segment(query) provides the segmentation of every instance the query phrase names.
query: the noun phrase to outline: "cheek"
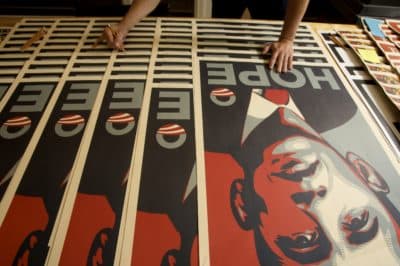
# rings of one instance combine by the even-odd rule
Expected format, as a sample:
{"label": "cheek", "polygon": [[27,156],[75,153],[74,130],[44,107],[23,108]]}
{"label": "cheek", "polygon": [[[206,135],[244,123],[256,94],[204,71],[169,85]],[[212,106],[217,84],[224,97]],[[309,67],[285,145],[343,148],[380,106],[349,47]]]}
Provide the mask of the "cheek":
{"label": "cheek", "polygon": [[294,202],[291,197],[294,193],[302,191],[298,183],[293,182],[276,178],[271,180],[265,177],[261,172],[257,171],[254,180],[254,187],[256,192],[264,201],[267,207],[267,212],[260,213],[260,217],[261,223],[259,227],[268,245],[276,251],[276,240],[281,236],[294,238],[298,233],[312,232],[317,231],[318,225],[314,219],[308,214],[297,206]]}

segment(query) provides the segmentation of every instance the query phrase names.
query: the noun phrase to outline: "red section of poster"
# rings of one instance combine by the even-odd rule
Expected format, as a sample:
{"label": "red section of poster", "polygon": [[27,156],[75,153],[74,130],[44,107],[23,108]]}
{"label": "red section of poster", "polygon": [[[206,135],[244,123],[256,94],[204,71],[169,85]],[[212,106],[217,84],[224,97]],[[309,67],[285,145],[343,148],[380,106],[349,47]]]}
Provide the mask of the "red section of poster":
{"label": "red section of poster", "polygon": [[[12,265],[17,252],[27,236],[34,231],[44,231],[48,221],[48,216],[42,198],[16,195],[13,199],[8,212],[2,225],[0,228],[0,239],[6,239],[8,240],[0,243],[0,249],[1,253],[0,260],[0,265]],[[33,248],[35,244],[35,238],[33,235],[29,241],[29,248]],[[26,223],[26,217],[29,217],[29,223]]]}
{"label": "red section of poster", "polygon": [[132,257],[132,265],[140,265],[157,266],[161,265],[162,258],[170,249],[179,249],[181,244],[181,240],[178,233],[166,214],[155,214],[137,211],[134,241]]}
{"label": "red section of poster", "polygon": [[[210,255],[210,260],[212,265],[233,265],[238,266],[259,265],[252,231],[243,231],[236,222],[231,210],[230,203],[230,187],[235,179],[243,177],[243,171],[229,154],[205,152],[206,170],[206,174],[208,210],[208,216]],[[228,242],[232,245],[227,245]]]}
{"label": "red section of poster", "polygon": [[95,237],[98,232],[105,228],[114,228],[115,216],[106,198],[102,196],[83,194],[78,194],[76,200],[72,215],[62,254],[60,260],[60,265],[86,265],[88,255],[92,244]]}
{"label": "red section of poster", "polygon": [[192,248],[191,253],[190,261],[192,266],[198,266],[199,264],[199,246],[198,237],[197,235],[195,239],[194,239]]}
{"label": "red section of poster", "polygon": [[290,97],[290,96],[287,90],[279,89],[269,89],[264,91],[264,97],[269,100],[277,104],[282,105],[286,105],[289,103]]}

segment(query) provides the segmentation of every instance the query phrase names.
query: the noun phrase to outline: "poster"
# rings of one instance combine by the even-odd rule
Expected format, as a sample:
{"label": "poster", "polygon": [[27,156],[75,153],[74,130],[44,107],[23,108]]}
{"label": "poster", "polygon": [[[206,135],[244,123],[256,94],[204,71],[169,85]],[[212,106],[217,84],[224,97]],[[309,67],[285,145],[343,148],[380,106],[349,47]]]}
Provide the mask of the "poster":
{"label": "poster", "polygon": [[0,141],[1,149],[8,152],[2,152],[0,156],[2,161],[0,173],[1,178],[0,185],[0,200],[1,200],[12,178],[20,160],[38,124],[42,114],[46,107],[55,87],[54,83],[41,83],[37,84],[33,83],[23,83],[18,85],[12,96],[3,109],[1,113],[0,132]]}
{"label": "poster", "polygon": [[[1,258],[1,264],[8,265],[22,263],[28,258],[27,263],[41,265],[45,261],[48,249],[48,243],[62,199],[87,122],[98,91],[99,82],[90,81],[66,82],[64,87],[35,149],[29,160],[27,168],[23,170],[22,176],[10,205],[6,210],[6,214],[0,228],[0,240],[3,252]],[[42,100],[40,104],[44,105],[46,102]]]}
{"label": "poster", "polygon": [[[388,265],[398,265],[400,166],[381,131],[354,90],[371,85],[358,68],[343,64],[355,82],[349,84],[306,23],[300,25],[294,44],[294,70],[281,75],[266,68],[269,57],[260,53],[264,44],[278,39],[282,22],[172,18],[151,18],[143,20],[126,36],[125,51],[110,51],[104,42],[96,47],[91,46],[107,24],[117,22],[118,18],[86,18],[82,19],[26,19],[13,29],[1,48],[0,71],[7,62],[13,65],[12,76],[5,72],[0,75],[0,126],[6,127],[6,135],[25,131],[14,151],[0,138],[0,148],[8,150],[0,166],[2,180],[8,180],[19,158],[23,158],[24,166],[17,166],[14,176],[20,178],[14,193],[8,188],[7,198],[12,197],[10,208],[0,203],[5,219],[0,225],[0,264],[49,265],[121,264],[126,265],[298,265],[306,264],[359,265],[377,265],[384,256]],[[42,24],[51,32],[23,53],[16,52]],[[15,106],[39,106],[36,112],[11,112]]]}
{"label": "poster", "polygon": [[129,169],[131,163],[144,88],[144,80],[110,80],[102,104],[80,182],[67,232],[58,263],[60,265],[80,265],[101,263],[112,264],[114,258],[125,192]]}
{"label": "poster", "polygon": [[377,264],[385,255],[385,263],[392,265],[397,263],[400,249],[397,241],[399,226],[398,170],[392,159],[387,156],[332,67],[312,67],[297,65],[290,73],[278,74],[269,70],[261,64],[201,61],[201,78],[207,202],[207,215],[210,258],[210,265],[277,265],[330,263],[335,264]]}
{"label": "poster", "polygon": [[[132,265],[169,265],[173,264],[180,265],[198,265],[197,236],[197,182],[195,152],[195,144],[193,106],[193,94],[191,90],[185,89],[153,89],[152,93],[145,142],[136,217],[135,230],[132,252]],[[128,223],[127,226],[133,226]]]}

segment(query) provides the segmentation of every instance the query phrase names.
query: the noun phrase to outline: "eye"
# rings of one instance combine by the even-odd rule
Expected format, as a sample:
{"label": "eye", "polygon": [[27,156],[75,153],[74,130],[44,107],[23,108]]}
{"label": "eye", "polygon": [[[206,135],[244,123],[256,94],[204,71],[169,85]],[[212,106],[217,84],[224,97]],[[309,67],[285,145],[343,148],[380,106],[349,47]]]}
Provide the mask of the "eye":
{"label": "eye", "polygon": [[361,211],[363,212],[359,212],[351,213],[347,215],[346,216],[343,223],[344,228],[349,231],[360,231],[367,223],[369,219],[369,212],[365,210]]}
{"label": "eye", "polygon": [[346,237],[349,243],[359,245],[367,242],[371,240],[376,236],[378,229],[378,221],[377,217],[371,218],[368,210],[362,209],[357,209],[359,210],[354,210],[349,213],[344,217],[344,221],[342,223],[342,227],[345,233],[346,233]]}
{"label": "eye", "polygon": [[313,176],[319,164],[318,160],[310,164],[302,163],[299,162],[294,160],[292,160],[287,163],[282,165],[280,171],[278,172],[272,172],[271,174],[278,177],[293,181],[301,182],[303,178]]}

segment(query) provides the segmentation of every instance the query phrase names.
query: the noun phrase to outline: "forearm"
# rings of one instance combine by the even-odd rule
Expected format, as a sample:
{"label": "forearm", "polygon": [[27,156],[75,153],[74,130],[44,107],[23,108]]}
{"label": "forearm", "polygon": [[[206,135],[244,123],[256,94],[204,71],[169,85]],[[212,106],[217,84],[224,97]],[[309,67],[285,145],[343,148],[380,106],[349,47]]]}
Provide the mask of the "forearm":
{"label": "forearm", "polygon": [[309,0],[288,0],[286,10],[285,19],[282,31],[280,36],[280,40],[288,40],[293,41],[295,37],[297,29],[304,16],[305,13],[308,5],[309,4]]}
{"label": "forearm", "polygon": [[127,13],[125,15],[119,24],[119,30],[126,34],[128,31],[142,19],[152,12],[157,6],[160,2],[160,0],[133,0],[133,2]]}

